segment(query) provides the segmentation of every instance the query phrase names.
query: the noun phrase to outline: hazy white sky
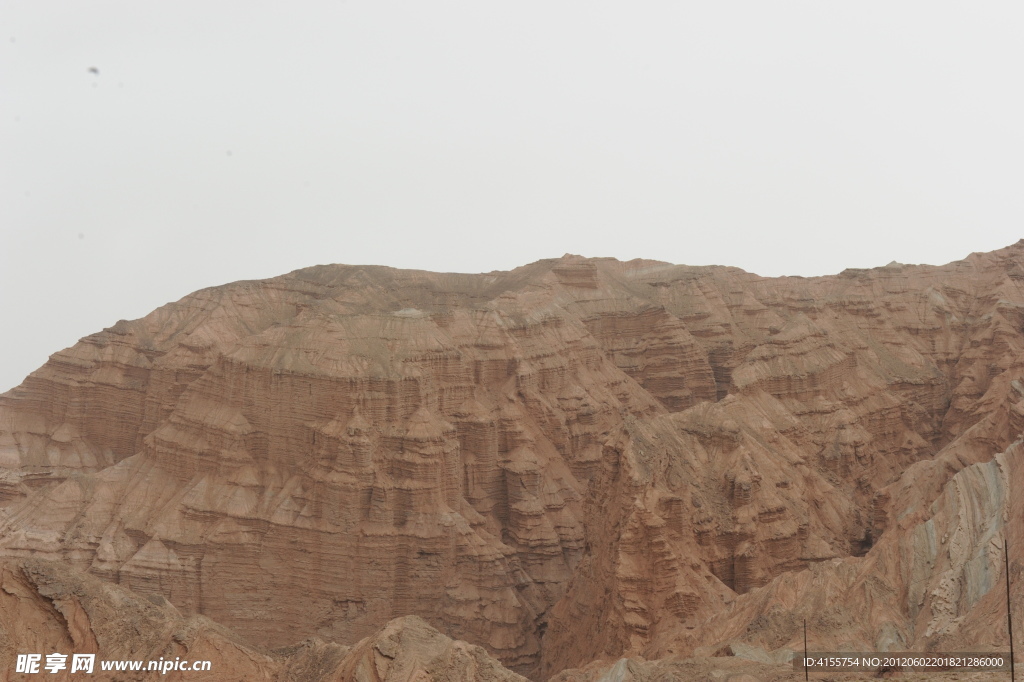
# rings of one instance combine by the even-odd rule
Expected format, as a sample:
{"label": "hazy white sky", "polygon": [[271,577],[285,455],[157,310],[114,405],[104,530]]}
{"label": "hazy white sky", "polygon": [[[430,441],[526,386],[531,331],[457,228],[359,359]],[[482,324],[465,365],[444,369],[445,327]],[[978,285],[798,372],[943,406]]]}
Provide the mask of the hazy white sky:
{"label": "hazy white sky", "polygon": [[738,266],[764,275],[830,273],[892,261],[940,263],[1008,245],[1024,235],[1024,4],[1017,2],[441,2],[136,2],[3,0],[0,17],[0,392],[16,384],[51,353],[122,318],[135,318],[201,287],[332,262],[471,272],[508,268],[565,253]]}

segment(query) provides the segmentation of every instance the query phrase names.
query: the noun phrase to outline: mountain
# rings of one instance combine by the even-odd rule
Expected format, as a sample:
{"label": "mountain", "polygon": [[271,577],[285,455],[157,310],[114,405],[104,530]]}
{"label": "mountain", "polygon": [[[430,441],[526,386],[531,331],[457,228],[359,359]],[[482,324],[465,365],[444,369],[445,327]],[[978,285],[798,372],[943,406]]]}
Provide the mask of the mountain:
{"label": "mountain", "polygon": [[[135,321],[121,321],[61,352],[0,399],[0,556],[58,562],[141,596],[164,599],[185,618],[202,614],[261,652],[313,637],[350,646],[399,618],[418,616],[448,637],[481,646],[509,669],[534,679],[628,656],[668,660],[738,651],[779,658],[802,645],[802,621],[816,648],[1006,650],[1002,545],[1024,548],[1020,505],[1010,491],[1018,485],[1024,412],[1024,240],[1005,249],[939,267],[896,264],[817,278],[765,278],[736,269],[565,256],[506,271],[470,276],[333,264],[199,291]],[[1011,555],[1011,579],[1022,565]]]}

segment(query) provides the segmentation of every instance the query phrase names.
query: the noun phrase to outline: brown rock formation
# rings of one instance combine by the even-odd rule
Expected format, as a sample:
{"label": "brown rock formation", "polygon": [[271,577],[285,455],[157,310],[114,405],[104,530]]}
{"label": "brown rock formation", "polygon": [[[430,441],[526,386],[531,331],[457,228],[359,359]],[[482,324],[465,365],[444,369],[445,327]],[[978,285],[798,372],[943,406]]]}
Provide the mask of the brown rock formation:
{"label": "brown rock formation", "polygon": [[0,401],[0,555],[58,559],[143,595],[162,595],[184,614],[205,614],[261,646],[282,646],[305,636],[352,643],[396,617],[417,615],[452,637],[482,645],[512,669],[538,677],[625,655],[679,656],[732,643],[775,649],[794,646],[794,622],[813,614],[820,643],[913,647],[949,642],[994,643],[999,628],[988,616],[999,572],[992,549],[1005,532],[1024,534],[1024,527],[992,486],[1009,491],[1024,420],[1024,241],[942,267],[897,265],[818,278],[763,278],[734,269],[564,257],[487,275],[432,274],[375,267],[319,266],[261,282],[241,282],[198,292],[132,323],[124,321],[56,355]]}
{"label": "brown rock formation", "polygon": [[[143,599],[118,586],[74,571],[55,561],[10,559],[0,562],[0,666],[6,679],[23,679],[13,671],[18,653],[98,654],[90,680],[154,680],[155,672],[102,671],[100,659],[119,661],[209,661],[209,670],[184,672],[173,670],[159,673],[159,678],[173,681],[198,677],[215,681],[348,682],[371,679],[383,682],[478,680],[494,682],[523,682],[523,678],[505,669],[480,647],[449,639],[415,616],[397,619],[351,648],[314,639],[268,653],[244,643],[237,635],[201,616],[183,618],[176,608],[160,596]],[[70,665],[55,674],[42,670],[49,680],[78,679],[87,673],[70,674]]]}
{"label": "brown rock formation", "polygon": [[[185,618],[166,600],[157,596],[144,599],[110,583],[70,570],[61,563],[36,560],[5,560],[0,563],[0,667],[5,680],[32,679],[42,675],[49,679],[66,680],[87,677],[100,680],[136,680],[153,679],[153,672],[104,672],[96,660],[92,676],[82,672],[70,673],[70,654],[98,654],[97,659],[140,661],[160,660],[211,661],[210,671],[192,672],[169,671],[164,677],[169,680],[189,679],[194,675],[219,682],[275,680],[282,666],[278,661],[244,644],[232,633],[201,616]],[[67,655],[66,669],[55,674],[42,670],[37,674],[18,675],[15,671],[16,655],[36,653],[44,656],[55,652]]]}
{"label": "brown rock formation", "polygon": [[416,616],[409,616],[391,622],[377,634],[360,642],[346,655],[338,669],[338,680],[378,680],[388,682],[463,680],[467,682],[527,682],[523,678],[504,668],[480,647],[449,639]]}

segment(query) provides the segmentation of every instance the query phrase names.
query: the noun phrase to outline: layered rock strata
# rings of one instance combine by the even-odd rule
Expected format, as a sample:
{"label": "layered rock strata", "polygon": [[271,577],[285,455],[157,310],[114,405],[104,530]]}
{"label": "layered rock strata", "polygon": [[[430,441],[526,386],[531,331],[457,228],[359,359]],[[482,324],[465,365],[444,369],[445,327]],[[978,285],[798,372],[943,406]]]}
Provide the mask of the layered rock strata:
{"label": "layered rock strata", "polygon": [[[306,636],[353,643],[397,617],[417,615],[450,636],[481,645],[514,670],[537,677],[623,655],[684,655],[733,641],[760,642],[757,623],[795,620],[794,599],[856,611],[879,603],[853,639],[874,645],[913,645],[966,634],[991,597],[995,565],[974,556],[999,538],[990,515],[1004,512],[961,491],[990,485],[996,452],[1009,461],[1023,425],[1024,247],[1023,243],[941,267],[898,265],[819,278],[763,278],[731,268],[565,257],[486,275],[435,274],[375,267],[317,266],[269,280],[205,289],[133,322],[122,321],[60,353],[0,400],[0,554],[60,560],[142,595],[163,596],[184,614],[206,614],[260,646],[282,646]],[[928,548],[945,514],[975,518],[955,560]],[[773,648],[792,643],[789,625],[770,630]]]}
{"label": "layered rock strata", "polygon": [[[393,620],[377,632],[350,647],[315,639],[267,652],[246,643],[234,633],[202,616],[183,617],[173,605],[159,597],[142,598],[123,588],[69,569],[63,563],[40,560],[0,560],[0,666],[6,679],[32,679],[40,673],[54,680],[80,679],[84,674],[95,680],[207,679],[216,682],[352,682],[371,679],[383,682],[474,680],[493,682],[524,682],[523,678],[502,667],[480,647],[447,638],[417,616]],[[53,671],[42,669],[48,661],[41,660],[39,673],[16,673],[17,654],[62,652],[66,657],[64,669]],[[202,671],[168,669],[155,672],[145,670],[150,661],[205,663]],[[92,671],[71,671],[70,654],[95,654]],[[142,671],[104,670],[103,662],[141,662]]]}

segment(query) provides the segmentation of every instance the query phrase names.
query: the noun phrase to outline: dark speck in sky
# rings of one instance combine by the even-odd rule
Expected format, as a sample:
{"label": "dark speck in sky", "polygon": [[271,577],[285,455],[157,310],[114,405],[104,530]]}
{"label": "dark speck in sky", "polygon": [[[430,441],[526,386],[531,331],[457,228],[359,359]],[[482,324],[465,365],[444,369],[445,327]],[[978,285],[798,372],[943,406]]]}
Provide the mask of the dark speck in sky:
{"label": "dark speck in sky", "polygon": [[88,68],[88,72],[93,73],[91,74],[99,75],[99,70],[96,66],[91,66]]}
{"label": "dark speck in sky", "polygon": [[84,240],[84,233],[80,232],[78,234],[78,239],[82,240],[83,238]]}

